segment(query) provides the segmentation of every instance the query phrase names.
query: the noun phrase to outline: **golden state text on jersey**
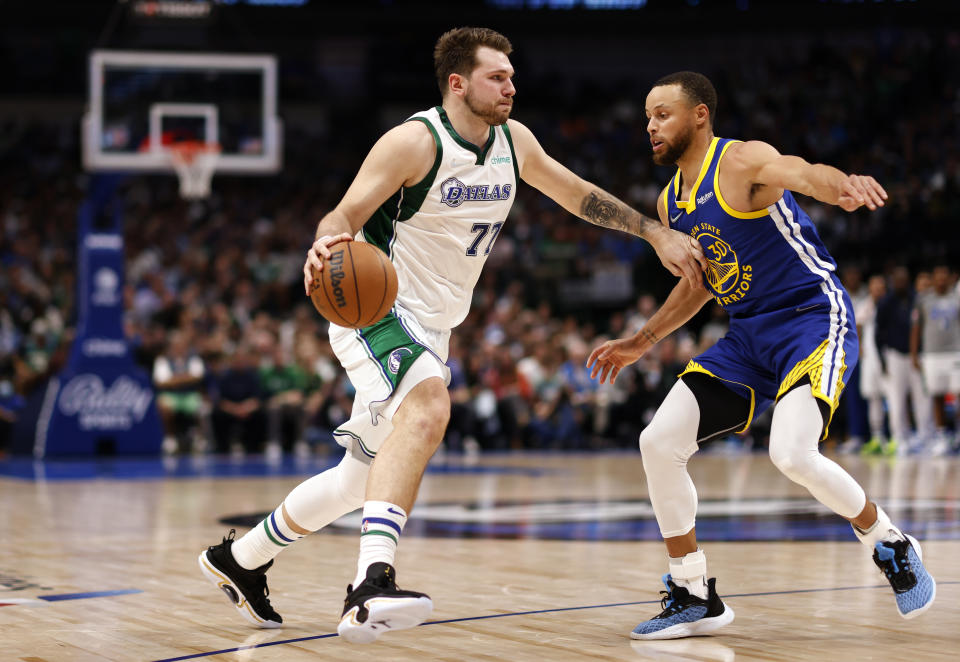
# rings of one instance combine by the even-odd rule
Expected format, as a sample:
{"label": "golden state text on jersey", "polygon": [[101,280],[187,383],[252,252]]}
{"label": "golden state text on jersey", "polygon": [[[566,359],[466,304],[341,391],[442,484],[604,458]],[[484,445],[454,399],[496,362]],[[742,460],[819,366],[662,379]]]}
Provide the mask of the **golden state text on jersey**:
{"label": "golden state text on jersey", "polygon": [[842,287],[835,275],[836,264],[823,245],[810,218],[797,204],[791,192],[786,190],[777,202],[762,210],[744,212],[733,209],[724,199],[719,187],[719,170],[725,152],[736,140],[713,138],[687,201],[678,200],[681,188],[681,175],[679,168],[662,194],[671,228],[690,234],[701,244],[709,264],[703,280],[717,302],[734,317],[809,305],[835,305]]}

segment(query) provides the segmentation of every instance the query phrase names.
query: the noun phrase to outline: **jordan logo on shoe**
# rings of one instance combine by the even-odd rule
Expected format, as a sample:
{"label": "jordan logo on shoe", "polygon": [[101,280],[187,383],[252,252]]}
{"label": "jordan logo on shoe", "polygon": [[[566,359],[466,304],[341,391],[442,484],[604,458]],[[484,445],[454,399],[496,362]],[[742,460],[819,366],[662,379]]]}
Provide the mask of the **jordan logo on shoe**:
{"label": "jordan logo on shoe", "polygon": [[238,595],[236,591],[230,586],[226,584],[222,584],[220,588],[228,597],[234,604],[239,604],[240,600]]}

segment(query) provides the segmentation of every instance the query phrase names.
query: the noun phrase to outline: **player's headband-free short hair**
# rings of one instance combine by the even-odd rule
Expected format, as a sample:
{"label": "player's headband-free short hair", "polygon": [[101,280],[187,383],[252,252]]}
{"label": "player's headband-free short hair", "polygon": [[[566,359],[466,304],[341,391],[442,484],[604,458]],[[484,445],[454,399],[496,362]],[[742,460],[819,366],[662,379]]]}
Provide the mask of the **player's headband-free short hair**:
{"label": "player's headband-free short hair", "polygon": [[485,46],[509,55],[512,51],[512,45],[505,36],[489,28],[473,27],[462,27],[449,30],[439,37],[434,48],[434,64],[437,81],[441,94],[445,94],[448,88],[449,74],[454,73],[467,76],[477,67],[476,53],[479,47]]}

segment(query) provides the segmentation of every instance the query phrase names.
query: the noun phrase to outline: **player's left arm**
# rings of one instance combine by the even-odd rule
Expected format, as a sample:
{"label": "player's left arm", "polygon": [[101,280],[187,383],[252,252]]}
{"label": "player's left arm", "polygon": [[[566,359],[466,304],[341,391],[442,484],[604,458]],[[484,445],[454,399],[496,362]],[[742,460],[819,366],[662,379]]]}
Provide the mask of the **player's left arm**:
{"label": "player's left arm", "polygon": [[638,212],[614,196],[580,177],[548,155],[528,128],[515,120],[507,120],[518,161],[518,169],[521,179],[554,200],[569,212],[595,225],[622,231],[647,240],[653,247],[662,263],[674,276],[683,277],[695,288],[702,287],[701,271],[707,266],[699,243],[687,235],[672,230],[656,220]]}
{"label": "player's left arm", "polygon": [[737,150],[731,150],[730,156],[751,187],[756,186],[790,190],[809,196],[826,203],[839,206],[847,211],[853,211],[862,205],[873,211],[883,205],[888,196],[885,190],[872,176],[847,174],[834,167],[821,163],[812,164],[800,157],[780,154],[773,146],[761,141],[750,141],[737,145]]}

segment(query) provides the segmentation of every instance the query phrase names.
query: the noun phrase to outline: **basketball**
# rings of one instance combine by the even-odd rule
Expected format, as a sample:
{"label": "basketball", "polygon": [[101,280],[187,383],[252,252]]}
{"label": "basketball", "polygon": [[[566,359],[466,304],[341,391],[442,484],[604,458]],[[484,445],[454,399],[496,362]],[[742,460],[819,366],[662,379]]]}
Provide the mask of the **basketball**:
{"label": "basketball", "polygon": [[360,328],[369,326],[380,320],[391,308],[395,300],[398,288],[397,275],[393,265],[383,251],[368,242],[346,241],[330,245],[331,257],[325,261],[323,270],[315,277],[311,295],[311,299],[318,312],[331,323],[348,328]]}

